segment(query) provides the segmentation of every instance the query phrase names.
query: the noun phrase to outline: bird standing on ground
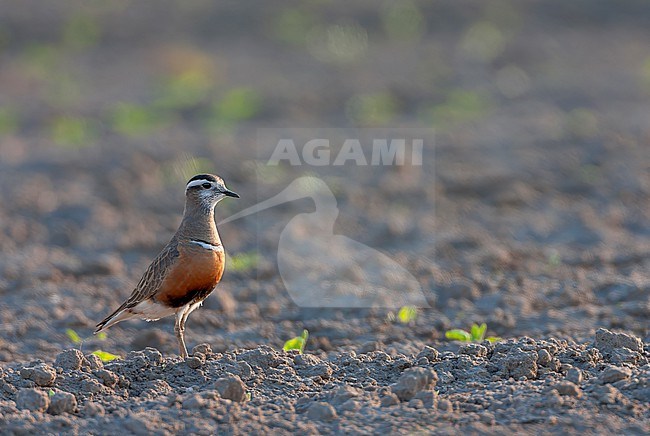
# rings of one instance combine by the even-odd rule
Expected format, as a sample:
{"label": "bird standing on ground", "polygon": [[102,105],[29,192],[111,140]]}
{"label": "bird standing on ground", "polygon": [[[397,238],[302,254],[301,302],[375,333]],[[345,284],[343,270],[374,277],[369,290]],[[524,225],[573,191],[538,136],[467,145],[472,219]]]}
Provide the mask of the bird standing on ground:
{"label": "bird standing on ground", "polygon": [[183,219],[176,233],[147,269],[130,296],[118,309],[97,325],[95,334],[123,320],[137,318],[153,321],[174,314],[175,318],[175,334],[179,344],[180,355],[184,358],[188,355],[184,337],[185,323],[190,313],[202,304],[220,281],[225,267],[225,254],[214,219],[214,209],[217,203],[227,196],[239,198],[238,194],[227,189],[224,182],[220,177],[209,174],[201,174],[193,177],[188,181],[185,192],[186,198]]}

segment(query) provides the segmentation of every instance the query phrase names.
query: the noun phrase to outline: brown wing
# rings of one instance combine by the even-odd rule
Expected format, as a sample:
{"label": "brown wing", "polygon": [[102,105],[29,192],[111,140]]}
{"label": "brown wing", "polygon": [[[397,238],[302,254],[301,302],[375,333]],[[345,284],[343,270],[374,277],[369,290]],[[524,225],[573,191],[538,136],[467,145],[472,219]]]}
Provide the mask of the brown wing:
{"label": "brown wing", "polygon": [[178,244],[175,237],[159,254],[152,262],[149,266],[136,286],[133,292],[124,304],[124,307],[129,308],[136,306],[139,303],[153,296],[158,290],[166,277],[169,270],[175,263],[179,256],[178,248]]}
{"label": "brown wing", "polygon": [[178,249],[178,243],[175,237],[162,250],[149,266],[136,286],[129,298],[118,308],[101,322],[97,326],[96,332],[101,330],[105,324],[109,322],[115,315],[125,309],[134,307],[139,303],[153,296],[160,287],[168,272],[172,267],[179,256]]}

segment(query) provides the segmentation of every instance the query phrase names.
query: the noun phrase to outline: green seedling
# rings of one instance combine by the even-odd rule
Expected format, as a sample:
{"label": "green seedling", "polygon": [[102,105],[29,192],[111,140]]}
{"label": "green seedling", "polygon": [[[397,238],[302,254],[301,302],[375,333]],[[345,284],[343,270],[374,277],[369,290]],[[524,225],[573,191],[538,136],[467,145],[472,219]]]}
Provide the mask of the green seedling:
{"label": "green seedling", "polygon": [[284,351],[293,350],[299,350],[299,353],[302,354],[306,345],[309,334],[307,329],[304,329],[301,335],[293,338],[285,342],[283,349]]}
{"label": "green seedling", "polygon": [[92,354],[98,356],[102,362],[106,363],[119,358],[120,356],[107,352],[100,350],[96,350],[91,353]]}
{"label": "green seedling", "polygon": [[482,342],[483,340],[487,340],[492,343],[502,339],[498,337],[490,336],[486,338],[485,334],[487,330],[487,326],[485,322],[480,325],[474,324],[471,327],[470,332],[460,329],[454,329],[446,331],[445,335],[447,339],[460,341],[463,342]]}
{"label": "green seedling", "polygon": [[49,389],[48,394],[49,397],[51,397],[55,395],[55,392],[51,389]]}
{"label": "green seedling", "polygon": [[66,334],[71,341],[76,345],[80,345],[83,341],[79,335],[78,336],[77,332],[72,329],[68,328],[67,330],[66,328]]}
{"label": "green seedling", "polygon": [[417,314],[418,314],[416,306],[403,306],[398,310],[397,318],[401,324],[407,324],[413,321],[417,318]]}
{"label": "green seedling", "polygon": [[240,253],[233,256],[229,259],[230,268],[234,271],[240,272],[244,272],[249,271],[255,268],[258,264],[259,260],[259,256],[257,252],[249,252],[245,253]]}

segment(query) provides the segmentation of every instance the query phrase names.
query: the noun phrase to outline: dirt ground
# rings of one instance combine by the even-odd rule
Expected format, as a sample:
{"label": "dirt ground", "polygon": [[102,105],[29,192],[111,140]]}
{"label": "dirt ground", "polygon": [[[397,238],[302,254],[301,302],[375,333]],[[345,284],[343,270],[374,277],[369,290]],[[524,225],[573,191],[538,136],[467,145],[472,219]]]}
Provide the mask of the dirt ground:
{"label": "dirt ground", "polygon": [[[0,11],[0,434],[336,433],[647,434],[650,428],[650,7],[642,1],[613,2],[366,2],[266,2],[254,9],[237,2],[71,2],[1,1]],[[300,176],[318,176],[333,191],[339,211],[333,230],[390,256],[416,278],[430,307],[418,309],[416,319],[404,324],[394,319],[395,308],[299,307],[277,271],[280,234],[296,214],[314,211],[314,203],[304,199],[221,225],[219,230],[229,258],[223,281],[187,323],[186,339],[193,356],[184,361],[179,358],[171,320],[124,322],[108,330],[106,339],[92,336],[93,327],[128,296],[146,267],[175,231],[183,211],[183,188],[190,175],[205,171],[219,173],[242,198],[217,205],[217,221],[276,194]],[[432,129],[436,139],[424,145],[422,166],[358,167],[269,166],[262,128],[369,128]],[[497,342],[464,343],[445,339],[445,331],[485,322]],[[310,332],[304,354],[282,351],[283,343],[306,329]],[[105,364],[91,353],[98,348],[121,357]],[[66,330],[73,329],[85,341],[74,344]]]}

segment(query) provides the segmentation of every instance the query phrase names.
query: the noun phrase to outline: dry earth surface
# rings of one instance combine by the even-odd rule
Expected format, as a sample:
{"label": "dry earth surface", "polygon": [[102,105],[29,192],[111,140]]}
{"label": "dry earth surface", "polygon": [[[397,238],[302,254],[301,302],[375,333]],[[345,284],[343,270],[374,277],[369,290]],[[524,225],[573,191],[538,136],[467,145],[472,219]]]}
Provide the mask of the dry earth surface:
{"label": "dry earth surface", "polygon": [[[188,2],[116,2],[94,9],[73,1],[55,7],[32,1],[3,2],[0,12],[0,370],[0,434],[345,433],[523,433],[646,434],[650,432],[650,125],[649,8],[645,1],[618,2],[452,2],[414,2],[415,8],[400,12],[421,25],[422,33],[392,40],[394,11],[368,3],[316,2],[290,8],[272,0],[252,11],[236,3]],[[219,173],[243,199],[223,201],[216,209],[219,220],[278,192],[305,173],[323,178],[336,197],[339,213],[333,230],[391,256],[414,275],[430,304],[406,325],[390,319],[391,308],[300,308],[292,301],[277,270],[278,235],[297,212],[313,212],[314,204],[306,199],[220,226],[229,261],[223,282],[189,320],[186,335],[194,356],[179,360],[171,320],[123,323],[110,329],[105,341],[91,335],[94,324],[126,298],[148,264],[175,231],[182,212],[184,184],[194,169]],[[372,127],[435,128],[435,149],[428,143],[421,167],[269,167],[258,156],[257,128],[283,126]],[[470,326],[484,321],[501,342],[464,344],[445,340],[445,330]],[[304,355],[281,351],[283,343],[306,328],[311,333]],[[99,348],[122,358],[105,364],[89,353]],[[72,343],[65,330],[72,329],[85,339],[82,345]],[[354,51],[338,50],[341,37]]]}

